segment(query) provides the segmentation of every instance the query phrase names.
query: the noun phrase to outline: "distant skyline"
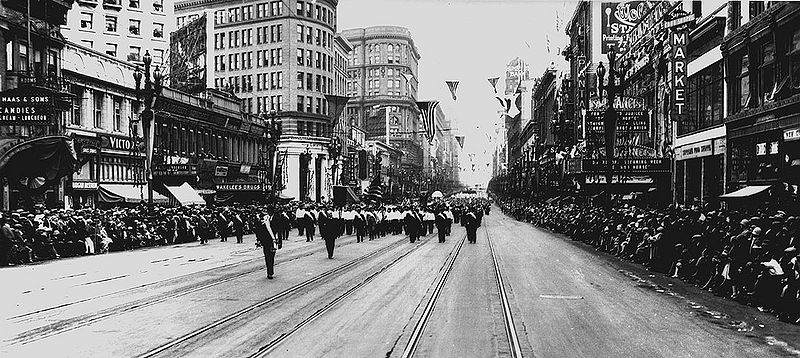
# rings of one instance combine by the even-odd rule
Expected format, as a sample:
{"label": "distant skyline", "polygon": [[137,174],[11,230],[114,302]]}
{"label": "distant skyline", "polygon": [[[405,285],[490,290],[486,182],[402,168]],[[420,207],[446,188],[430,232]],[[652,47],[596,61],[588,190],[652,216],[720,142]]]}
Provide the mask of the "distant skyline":
{"label": "distant skyline", "polygon": [[[493,136],[500,120],[497,114],[498,106],[487,78],[498,76],[502,79],[497,84],[498,92],[503,93],[506,64],[518,56],[528,63],[531,77],[538,77],[553,61],[559,66],[565,63],[559,53],[566,43],[564,27],[574,11],[577,1],[481,0],[446,1],[442,0],[341,0],[337,10],[339,31],[354,28],[387,25],[403,26],[409,29],[421,56],[419,64],[419,100],[439,100],[446,116],[460,129],[455,133],[466,136],[464,150],[460,153],[461,181],[467,185],[486,184],[491,177],[492,148],[489,144],[489,136]],[[459,80],[458,101],[454,102],[446,85],[445,80]],[[474,154],[474,161],[470,161],[470,154]],[[473,162],[477,171],[471,171]]]}

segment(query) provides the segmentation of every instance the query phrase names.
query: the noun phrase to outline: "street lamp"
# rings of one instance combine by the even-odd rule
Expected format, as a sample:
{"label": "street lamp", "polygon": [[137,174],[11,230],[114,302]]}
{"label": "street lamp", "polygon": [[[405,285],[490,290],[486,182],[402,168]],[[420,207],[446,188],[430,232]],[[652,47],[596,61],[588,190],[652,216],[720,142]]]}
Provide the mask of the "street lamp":
{"label": "street lamp", "polygon": [[[152,122],[155,120],[153,108],[157,97],[161,94],[163,77],[158,65],[156,65],[151,77],[150,67],[152,60],[148,50],[143,57],[144,71],[143,75],[138,65],[133,75],[135,81],[136,99],[144,102],[144,108],[140,114],[140,119],[142,123],[146,151],[145,172],[148,190],[147,198],[148,212],[152,214],[153,202],[153,184],[152,167],[153,143]],[[142,78],[144,75],[144,86],[142,89]]]}
{"label": "street lamp", "polygon": [[[623,86],[624,76],[624,69],[619,72],[616,68],[616,52],[614,47],[610,46],[607,53],[609,65],[607,72],[601,61],[597,69],[598,79],[598,95],[602,100],[603,94],[603,89],[605,88],[607,104],[603,114],[606,164],[606,181],[608,196],[608,203],[610,204],[613,174],[613,166],[616,135],[616,130],[618,118],[618,114],[614,106],[614,101],[618,91]],[[608,72],[608,78],[607,85],[603,85],[604,75]],[[616,85],[616,76],[620,77],[620,85]]]}

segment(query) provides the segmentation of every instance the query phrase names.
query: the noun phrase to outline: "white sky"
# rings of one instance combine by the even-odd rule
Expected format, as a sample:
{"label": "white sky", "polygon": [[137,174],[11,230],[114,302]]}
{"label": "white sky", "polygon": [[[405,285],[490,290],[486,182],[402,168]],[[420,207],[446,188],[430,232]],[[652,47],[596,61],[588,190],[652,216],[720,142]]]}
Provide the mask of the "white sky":
{"label": "white sky", "polygon": [[[460,153],[461,165],[461,181],[466,184],[487,183],[491,176],[491,162],[493,150],[487,135],[495,136],[495,127],[501,123],[496,113],[498,105],[487,79],[496,76],[502,77],[497,85],[498,92],[503,92],[505,67],[514,57],[521,57],[529,64],[532,77],[539,76],[552,61],[563,67],[564,59],[557,54],[565,45],[564,25],[570,20],[576,1],[491,0],[339,0],[338,10],[338,30],[383,25],[403,26],[409,29],[421,56],[419,64],[419,100],[439,99],[446,116],[460,129],[456,132],[466,136],[464,150]],[[450,96],[445,80],[459,80],[457,103]],[[547,52],[547,38],[550,42],[550,53]],[[557,17],[561,23],[556,31]],[[470,162],[470,154],[474,154],[474,161]],[[472,162],[477,170],[472,171]]]}

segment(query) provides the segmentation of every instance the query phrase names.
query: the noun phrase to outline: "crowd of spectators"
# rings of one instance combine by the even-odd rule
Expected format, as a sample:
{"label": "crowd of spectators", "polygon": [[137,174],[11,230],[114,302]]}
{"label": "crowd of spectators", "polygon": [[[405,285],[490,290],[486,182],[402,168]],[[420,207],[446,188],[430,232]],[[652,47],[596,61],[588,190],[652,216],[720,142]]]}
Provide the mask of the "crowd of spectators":
{"label": "crowd of spectators", "polygon": [[174,208],[155,207],[151,214],[144,205],[128,208],[64,210],[36,210],[31,212],[20,210],[8,213],[0,213],[0,266],[5,266],[64,257],[98,254],[146,247],[198,241],[205,243],[210,239],[225,239],[230,236],[239,236],[252,233],[253,224],[262,208],[254,206],[208,208],[203,206],[190,206]]}
{"label": "crowd of spectators", "polygon": [[685,208],[673,206],[663,209],[647,209],[630,205],[615,205],[609,208],[565,200],[549,202],[504,201],[500,204],[504,212],[520,220],[567,235],[573,240],[580,241],[621,258],[643,264],[650,270],[660,272],[696,285],[719,296],[723,296],[774,314],[782,321],[800,323],[800,268],[798,247],[800,243],[800,221],[794,212],[787,212],[775,209],[766,209],[748,212],[695,207]]}

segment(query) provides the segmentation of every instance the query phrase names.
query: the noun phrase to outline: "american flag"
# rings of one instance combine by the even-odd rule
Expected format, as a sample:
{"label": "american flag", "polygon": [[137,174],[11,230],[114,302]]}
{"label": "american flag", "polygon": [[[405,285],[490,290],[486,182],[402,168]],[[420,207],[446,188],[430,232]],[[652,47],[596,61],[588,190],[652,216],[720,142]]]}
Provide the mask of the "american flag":
{"label": "american flag", "polygon": [[365,195],[365,198],[371,199],[377,202],[382,201],[383,197],[383,186],[381,180],[380,174],[377,174],[373,179],[370,184]]}
{"label": "american flag", "polygon": [[435,134],[436,110],[439,104],[439,101],[427,101],[423,102],[417,102],[417,105],[420,111],[422,117],[424,130],[429,142],[433,140]]}

